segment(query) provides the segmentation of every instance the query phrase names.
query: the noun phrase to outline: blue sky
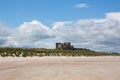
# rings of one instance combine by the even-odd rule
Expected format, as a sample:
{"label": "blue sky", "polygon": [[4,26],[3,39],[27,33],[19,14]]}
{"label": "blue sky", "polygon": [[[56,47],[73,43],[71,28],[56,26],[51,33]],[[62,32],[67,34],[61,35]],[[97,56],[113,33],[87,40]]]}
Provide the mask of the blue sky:
{"label": "blue sky", "polygon": [[120,4],[120,0],[0,0],[0,47],[35,47],[42,48],[55,48],[55,42],[63,42],[68,41],[72,43],[75,47],[83,48],[87,48],[92,50],[110,52],[120,52],[120,42],[119,44],[120,38],[120,33],[119,35],[120,27],[120,10],[119,6]]}
{"label": "blue sky", "polygon": [[[25,21],[38,20],[44,23],[49,26],[51,26],[52,23],[58,21],[66,21],[70,20],[75,21],[79,19],[90,18],[103,18],[105,15],[105,13],[112,12],[116,12],[120,10],[119,5],[120,5],[120,1],[118,0],[85,0],[1,0],[0,3],[0,21],[11,27],[16,27],[23,23]],[[73,7],[78,4],[86,4],[90,7],[86,8],[79,8]]]}

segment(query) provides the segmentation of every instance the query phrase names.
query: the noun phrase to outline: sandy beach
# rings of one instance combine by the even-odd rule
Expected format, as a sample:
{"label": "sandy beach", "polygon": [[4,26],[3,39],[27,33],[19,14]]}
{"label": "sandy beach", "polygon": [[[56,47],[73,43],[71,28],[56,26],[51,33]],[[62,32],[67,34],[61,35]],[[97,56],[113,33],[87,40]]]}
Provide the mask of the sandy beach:
{"label": "sandy beach", "polygon": [[118,56],[106,56],[104,57],[29,57],[25,58],[21,57],[17,58],[18,57],[5,57],[7,58],[0,57],[0,80],[120,80],[120,57]]}

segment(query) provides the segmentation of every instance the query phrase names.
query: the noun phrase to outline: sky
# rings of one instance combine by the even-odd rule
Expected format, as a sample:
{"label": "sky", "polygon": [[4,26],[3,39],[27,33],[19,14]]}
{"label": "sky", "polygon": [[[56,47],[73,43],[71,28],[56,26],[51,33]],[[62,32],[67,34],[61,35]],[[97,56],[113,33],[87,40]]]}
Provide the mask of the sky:
{"label": "sky", "polygon": [[120,38],[120,33],[119,35],[120,27],[120,10],[119,6],[120,4],[120,0],[0,0],[0,47],[28,47],[33,48],[31,47],[40,48],[55,48],[55,43],[58,42],[66,42],[68,41],[76,47],[82,48],[86,48],[97,51],[112,52],[120,52],[120,42],[119,44]]}

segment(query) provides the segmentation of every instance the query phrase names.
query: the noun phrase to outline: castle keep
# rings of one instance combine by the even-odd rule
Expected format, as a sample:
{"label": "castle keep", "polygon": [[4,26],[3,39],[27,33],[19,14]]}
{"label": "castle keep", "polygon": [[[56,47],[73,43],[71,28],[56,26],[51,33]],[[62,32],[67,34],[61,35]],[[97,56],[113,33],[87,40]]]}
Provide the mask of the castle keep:
{"label": "castle keep", "polygon": [[74,49],[74,45],[73,47],[70,42],[66,42],[62,43],[56,43],[56,49],[60,49],[69,50],[73,50]]}

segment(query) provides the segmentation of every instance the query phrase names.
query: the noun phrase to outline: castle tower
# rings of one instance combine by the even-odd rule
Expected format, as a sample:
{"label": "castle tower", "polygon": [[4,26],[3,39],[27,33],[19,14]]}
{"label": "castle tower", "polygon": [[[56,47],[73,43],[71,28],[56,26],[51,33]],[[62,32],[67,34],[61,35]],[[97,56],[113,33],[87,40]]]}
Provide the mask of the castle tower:
{"label": "castle tower", "polygon": [[56,49],[61,48],[62,48],[62,43],[56,43]]}

